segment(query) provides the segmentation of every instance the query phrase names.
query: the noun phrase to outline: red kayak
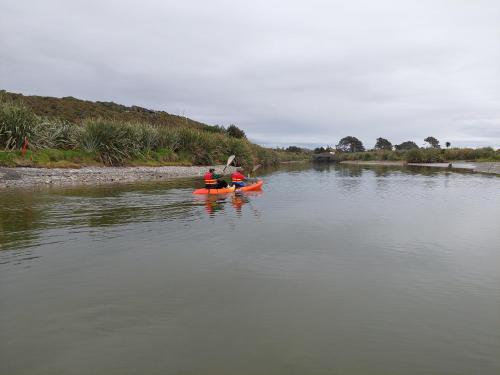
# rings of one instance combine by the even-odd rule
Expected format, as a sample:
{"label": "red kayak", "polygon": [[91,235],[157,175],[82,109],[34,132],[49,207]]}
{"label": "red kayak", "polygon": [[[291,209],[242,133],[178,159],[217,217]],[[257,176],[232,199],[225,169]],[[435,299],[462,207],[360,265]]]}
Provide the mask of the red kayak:
{"label": "red kayak", "polygon": [[262,189],[263,181],[264,180],[258,180],[258,181],[252,184],[236,189],[235,186],[219,189],[208,189],[204,188],[195,190],[192,194],[226,194],[231,193],[237,191],[237,192],[246,191],[257,191]]}

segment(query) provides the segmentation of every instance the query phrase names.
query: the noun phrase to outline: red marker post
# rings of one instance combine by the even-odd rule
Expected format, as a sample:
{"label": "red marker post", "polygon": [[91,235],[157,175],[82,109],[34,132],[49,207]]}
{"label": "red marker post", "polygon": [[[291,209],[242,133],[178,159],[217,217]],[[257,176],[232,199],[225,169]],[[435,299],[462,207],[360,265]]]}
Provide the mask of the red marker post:
{"label": "red marker post", "polygon": [[29,144],[27,136],[26,138],[25,136],[23,144],[21,148],[21,151],[23,159],[25,159],[25,157],[28,147],[29,149]]}

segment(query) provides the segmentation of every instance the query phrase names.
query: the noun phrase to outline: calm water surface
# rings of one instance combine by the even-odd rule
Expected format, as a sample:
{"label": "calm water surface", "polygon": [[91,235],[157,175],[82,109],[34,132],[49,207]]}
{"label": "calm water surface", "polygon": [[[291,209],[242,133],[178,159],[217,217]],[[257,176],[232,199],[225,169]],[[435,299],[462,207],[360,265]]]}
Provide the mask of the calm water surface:
{"label": "calm water surface", "polygon": [[333,167],[292,166],[266,174],[262,194],[205,198],[190,194],[199,183],[193,180],[120,186],[0,191],[0,374],[263,374],[500,374],[500,178],[443,171]]}

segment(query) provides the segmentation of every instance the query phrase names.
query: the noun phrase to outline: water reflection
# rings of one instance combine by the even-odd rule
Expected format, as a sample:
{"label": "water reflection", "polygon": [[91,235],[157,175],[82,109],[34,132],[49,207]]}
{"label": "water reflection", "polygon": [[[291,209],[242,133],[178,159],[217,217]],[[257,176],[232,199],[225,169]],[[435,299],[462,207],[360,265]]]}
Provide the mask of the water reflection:
{"label": "water reflection", "polygon": [[410,169],[327,165],[317,168],[287,165],[283,171],[266,170],[264,192],[213,196],[194,196],[191,191],[202,182],[193,180],[114,186],[0,192],[2,243],[0,274],[1,306],[0,373],[71,373],[72,368],[97,375],[110,373],[227,374],[341,373],[448,374],[498,374],[499,334],[498,209],[500,202],[498,179],[438,171],[431,176]]}
{"label": "water reflection", "polygon": [[[179,180],[172,183],[157,184],[159,183],[126,185],[73,187],[67,188],[42,188],[34,190],[11,189],[0,192],[0,250],[21,249],[54,240],[54,238],[48,238],[46,234],[59,228],[102,228],[125,224],[131,222],[146,222],[156,220],[173,220],[196,217],[196,205],[189,199],[193,184],[193,180]],[[42,233],[46,238],[42,240]]]}
{"label": "water reflection", "polygon": [[[140,223],[144,225],[149,222],[158,221],[191,221],[204,217],[203,212],[207,213],[209,217],[213,217],[228,207],[232,208],[231,213],[241,217],[245,205],[249,204],[251,197],[260,194],[240,194],[195,196],[191,194],[197,183],[193,178],[164,183],[103,186],[92,186],[30,190],[10,190],[0,192],[0,250],[21,249],[59,240],[47,235],[48,231],[64,228],[76,230],[104,230],[109,227],[114,227],[132,223]],[[255,214],[256,209],[249,210]],[[45,238],[40,238],[45,234]]]}
{"label": "water reflection", "polygon": [[209,216],[214,217],[216,213],[223,210],[227,199],[227,195],[208,195],[200,197],[195,197],[195,199],[202,201],[204,201],[205,209],[206,212]]}
{"label": "water reflection", "polygon": [[249,192],[218,195],[195,196],[194,199],[204,203],[205,211],[209,217],[215,217],[219,213],[224,213],[227,206],[231,206],[234,210],[234,212],[238,217],[242,215],[244,206],[249,204],[252,213],[256,215],[258,214],[258,210],[253,207],[251,201],[252,197],[256,197],[264,193],[262,191],[258,192]]}
{"label": "water reflection", "polygon": [[46,228],[46,212],[43,208],[44,204],[44,200],[39,198],[37,195],[30,191],[11,191],[0,193],[0,251],[10,246],[13,247],[22,248],[28,246],[39,237],[38,229]]}
{"label": "water reflection", "polygon": [[[213,217],[222,213],[230,215],[242,216],[245,211],[254,215],[261,215],[251,202],[259,193],[234,194],[219,196],[204,196],[194,200],[191,192],[200,182],[196,179],[180,179],[167,182],[139,183],[127,185],[88,186],[64,188],[42,188],[35,190],[5,190],[0,192],[0,250],[25,248],[39,244],[43,241],[53,241],[57,239],[40,239],[45,231],[60,228],[88,228],[101,229],[135,222],[172,221],[178,220],[185,221],[198,220],[204,216]],[[301,185],[290,185],[297,191],[317,192],[326,189],[324,183],[333,183],[341,188],[338,193],[349,195],[360,190],[365,180],[364,174],[375,177],[376,190],[381,194],[389,190],[393,177],[418,176],[431,177],[445,176],[443,179],[428,178],[413,180],[413,184],[420,184],[428,190],[436,189],[444,181],[445,186],[449,187],[449,179],[458,172],[425,167],[415,167],[403,168],[395,166],[347,165],[293,163],[283,165],[279,169],[273,168],[259,170],[261,176],[269,176],[278,179],[283,175],[285,186],[292,180],[302,179]],[[331,180],[332,174],[337,178]]]}

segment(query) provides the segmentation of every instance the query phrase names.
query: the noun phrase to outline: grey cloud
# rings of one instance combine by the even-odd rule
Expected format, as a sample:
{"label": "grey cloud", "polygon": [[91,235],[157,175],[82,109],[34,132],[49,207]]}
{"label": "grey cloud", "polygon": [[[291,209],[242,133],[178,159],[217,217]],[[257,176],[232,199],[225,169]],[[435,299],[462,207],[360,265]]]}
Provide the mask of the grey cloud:
{"label": "grey cloud", "polygon": [[264,144],[335,144],[341,136],[356,135],[370,147],[377,136],[384,136],[396,142],[413,139],[419,143],[429,134],[455,144],[500,146],[500,23],[500,2],[487,0],[474,2],[436,1],[405,2],[397,1],[260,1],[246,2],[224,1],[76,1],[49,0],[42,2],[0,0],[0,86],[8,90],[32,94],[63,96],[69,95],[94,100],[110,100],[185,114],[195,119],[214,124],[237,123],[253,139]]}

